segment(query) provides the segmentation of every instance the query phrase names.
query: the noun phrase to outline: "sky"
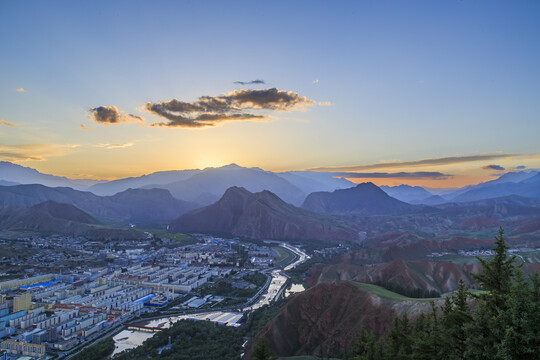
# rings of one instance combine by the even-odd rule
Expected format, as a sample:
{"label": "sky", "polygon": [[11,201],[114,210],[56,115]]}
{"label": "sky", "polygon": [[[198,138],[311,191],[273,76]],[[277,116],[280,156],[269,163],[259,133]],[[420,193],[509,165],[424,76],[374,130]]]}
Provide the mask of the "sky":
{"label": "sky", "polygon": [[44,172],[74,178],[113,179],[161,171],[221,166],[231,163],[273,171],[306,170],[331,171],[357,182],[372,181],[379,185],[407,184],[444,188],[484,182],[509,171],[540,168],[540,2],[531,0],[513,1],[90,1],[4,1],[0,5],[0,158]]}

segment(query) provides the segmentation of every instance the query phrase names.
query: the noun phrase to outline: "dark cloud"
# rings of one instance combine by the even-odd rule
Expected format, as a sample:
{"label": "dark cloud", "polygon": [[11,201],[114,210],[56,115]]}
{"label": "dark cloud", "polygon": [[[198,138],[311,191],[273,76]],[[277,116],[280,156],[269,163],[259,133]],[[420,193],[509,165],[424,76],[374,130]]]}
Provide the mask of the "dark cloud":
{"label": "dark cloud", "polygon": [[257,79],[257,80],[248,81],[248,82],[241,81],[237,81],[233,82],[236,84],[243,85],[251,85],[262,84],[266,84],[264,80]]}
{"label": "dark cloud", "polygon": [[348,178],[411,178],[428,178],[436,180],[441,180],[446,179],[453,176],[453,175],[441,173],[442,172],[408,172],[388,173],[384,172],[364,173],[348,173],[331,173],[335,176],[343,177]]}
{"label": "dark cloud", "polygon": [[184,127],[202,127],[213,126],[217,123],[238,120],[260,120],[268,117],[264,115],[258,114],[252,112],[255,110],[290,111],[300,107],[312,105],[316,103],[291,91],[285,91],[274,88],[259,90],[236,90],[223,95],[214,97],[204,96],[193,102],[185,102],[174,99],[166,102],[148,103],[144,106],[145,110],[168,120],[167,122],[155,123],[151,126]]}
{"label": "dark cloud", "polygon": [[131,114],[126,114],[123,112],[118,110],[117,106],[100,106],[89,110],[90,114],[89,118],[92,120],[104,125],[136,122],[144,122],[144,119],[142,117]]}
{"label": "dark cloud", "polygon": [[482,169],[488,170],[492,170],[503,171],[505,170],[505,168],[499,165],[491,164],[489,165],[482,166]]}
{"label": "dark cloud", "polygon": [[368,170],[392,168],[408,167],[412,167],[430,165],[447,165],[486,160],[491,160],[511,157],[517,155],[511,154],[488,154],[486,155],[456,156],[439,158],[425,159],[413,161],[381,163],[365,165],[347,166],[325,167],[320,167],[309,169],[307,170],[318,171],[355,171]]}
{"label": "dark cloud", "polygon": [[527,167],[528,166],[521,165],[520,166],[516,166],[515,169],[520,170],[526,169]]}

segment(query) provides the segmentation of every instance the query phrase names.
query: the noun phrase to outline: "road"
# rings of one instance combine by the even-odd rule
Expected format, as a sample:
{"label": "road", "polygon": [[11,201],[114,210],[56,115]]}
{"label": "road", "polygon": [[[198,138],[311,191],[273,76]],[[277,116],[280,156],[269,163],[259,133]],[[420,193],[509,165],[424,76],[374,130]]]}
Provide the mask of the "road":
{"label": "road", "polygon": [[[258,293],[255,298],[260,295],[255,304],[242,308],[240,312],[248,312],[259,308],[270,303],[283,292],[284,286],[287,280],[287,276],[283,272],[291,269],[308,260],[310,256],[300,249],[289,244],[283,243],[278,244],[287,249],[295,254],[297,258],[294,262],[288,265],[283,269],[274,269],[270,270],[270,276],[266,284],[261,289],[261,294]],[[139,346],[146,339],[154,335],[153,333],[143,333],[135,331],[129,331],[125,330],[114,336],[116,348],[114,354],[123,350]],[[165,321],[164,327],[168,327],[172,318],[180,319],[181,318],[194,318],[203,316],[212,312],[217,313],[221,311],[224,314],[230,311],[236,307],[231,307],[231,309],[225,309],[217,310],[217,309],[202,311],[194,313],[181,315],[182,314],[173,315],[171,314],[158,319],[152,320],[157,323]]]}

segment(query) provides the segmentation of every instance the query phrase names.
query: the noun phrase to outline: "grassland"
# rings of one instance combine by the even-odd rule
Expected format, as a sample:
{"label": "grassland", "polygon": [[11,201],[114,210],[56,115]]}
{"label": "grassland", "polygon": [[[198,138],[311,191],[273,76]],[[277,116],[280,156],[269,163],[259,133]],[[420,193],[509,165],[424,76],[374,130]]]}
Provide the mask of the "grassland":
{"label": "grassland", "polygon": [[284,267],[291,263],[295,260],[296,256],[294,253],[287,249],[280,246],[271,247],[279,253],[279,257],[274,261],[274,264],[278,267]]}
{"label": "grassland", "polygon": [[367,284],[365,283],[353,282],[357,285],[369,291],[378,296],[394,300],[401,301],[425,301],[438,300],[435,298],[410,298],[400,294],[391,291],[379,286],[372,284]]}

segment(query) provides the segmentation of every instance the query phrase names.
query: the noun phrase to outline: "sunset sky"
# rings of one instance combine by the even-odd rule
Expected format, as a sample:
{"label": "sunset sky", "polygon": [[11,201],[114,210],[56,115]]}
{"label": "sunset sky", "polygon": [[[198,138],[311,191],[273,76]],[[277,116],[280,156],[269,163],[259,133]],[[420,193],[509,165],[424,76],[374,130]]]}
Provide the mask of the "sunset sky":
{"label": "sunset sky", "polygon": [[174,169],[202,168],[233,163],[275,171],[312,169],[335,172],[356,182],[372,181],[380,185],[404,183],[432,187],[456,187],[488,180],[511,170],[540,168],[540,4],[536,1],[230,1],[5,1],[0,2],[0,158],[44,172],[74,178],[112,179]]}

